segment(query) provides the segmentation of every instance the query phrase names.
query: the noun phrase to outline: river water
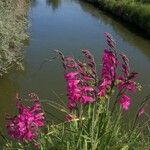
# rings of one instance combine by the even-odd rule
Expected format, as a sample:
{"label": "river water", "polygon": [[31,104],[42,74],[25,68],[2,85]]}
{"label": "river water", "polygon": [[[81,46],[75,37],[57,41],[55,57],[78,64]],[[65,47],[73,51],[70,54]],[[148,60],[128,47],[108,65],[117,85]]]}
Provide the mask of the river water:
{"label": "river water", "polygon": [[[0,109],[0,122],[1,126],[4,126],[4,117],[6,113],[15,113],[15,95],[17,91],[25,98],[29,92],[34,92],[38,94],[40,98],[44,98],[57,101],[60,96],[62,100],[66,101],[65,92],[65,86],[63,76],[63,69],[58,60],[49,61],[54,55],[54,50],[59,49],[65,54],[74,55],[77,57],[81,57],[81,49],[90,49],[95,56],[97,62],[100,62],[101,55],[105,46],[104,32],[108,32],[111,33],[117,42],[118,49],[126,53],[130,60],[132,70],[139,72],[138,82],[142,83],[144,90],[133,97],[133,103],[128,115],[132,118],[132,112],[136,110],[138,104],[142,99],[145,96],[149,94],[150,84],[150,40],[142,38],[137,33],[133,33],[127,26],[120,23],[117,19],[113,19],[109,16],[87,3],[73,0],[34,0],[29,11],[29,17],[30,27],[27,29],[30,37],[29,42],[25,47],[24,51],[25,53],[25,57],[24,61],[25,71],[19,72],[12,72],[0,80],[0,98],[1,102]],[[60,120],[62,116],[55,110],[49,107],[49,111]],[[148,106],[147,104],[147,111],[149,111]]]}

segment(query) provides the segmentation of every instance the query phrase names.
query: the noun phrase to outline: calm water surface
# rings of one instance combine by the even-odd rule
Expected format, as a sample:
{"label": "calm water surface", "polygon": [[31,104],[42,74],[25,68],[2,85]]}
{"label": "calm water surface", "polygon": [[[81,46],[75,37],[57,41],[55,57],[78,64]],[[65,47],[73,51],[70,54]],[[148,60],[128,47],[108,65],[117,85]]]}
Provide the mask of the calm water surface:
{"label": "calm water surface", "polygon": [[[144,85],[142,92],[134,96],[133,103],[135,103],[128,115],[132,117],[131,112],[137,109],[137,103],[141,101],[142,97],[146,96],[149,92],[150,76],[150,40],[147,40],[133,33],[126,28],[126,25],[122,25],[117,21],[108,16],[102,12],[98,10],[89,4],[73,0],[34,0],[29,12],[30,26],[28,30],[30,37],[29,44],[25,48],[25,57],[24,61],[25,65],[25,71],[23,72],[12,73],[6,76],[2,79],[0,79],[0,98],[1,102],[0,109],[0,123],[2,127],[4,124],[4,116],[6,112],[10,113],[15,112],[15,93],[18,92],[23,96],[27,96],[27,93],[32,92],[36,92],[42,98],[48,98],[55,101],[58,99],[54,93],[55,93],[64,100],[65,94],[65,87],[63,77],[63,71],[62,67],[59,62],[55,60],[51,62],[47,62],[46,60],[52,58],[54,55],[54,50],[57,49],[62,50],[66,54],[81,57],[81,50],[86,48],[91,50],[91,52],[95,55],[97,62],[100,62],[100,57],[105,46],[105,42],[103,34],[106,31],[112,34],[116,40],[118,44],[118,48],[127,54],[129,58],[132,65],[132,69],[136,71],[140,74],[138,81]],[[56,114],[57,118],[61,119],[61,115],[53,109],[48,110],[54,115]],[[147,107],[147,111],[149,110]]]}

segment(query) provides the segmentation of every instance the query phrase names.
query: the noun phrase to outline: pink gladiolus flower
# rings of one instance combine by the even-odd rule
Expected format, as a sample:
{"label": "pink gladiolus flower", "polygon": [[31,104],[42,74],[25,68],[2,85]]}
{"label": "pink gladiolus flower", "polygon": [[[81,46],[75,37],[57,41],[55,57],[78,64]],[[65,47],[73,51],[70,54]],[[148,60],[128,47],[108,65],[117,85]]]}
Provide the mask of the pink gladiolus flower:
{"label": "pink gladiolus flower", "polygon": [[137,77],[138,75],[138,73],[136,72],[131,72],[128,77],[129,79],[133,79]]}
{"label": "pink gladiolus flower", "polygon": [[71,101],[69,97],[68,98],[69,100],[67,106],[69,109],[73,109],[76,108],[76,101],[75,103],[72,99]]}
{"label": "pink gladiolus flower", "polygon": [[76,88],[80,81],[81,80],[68,80],[68,88],[72,88],[70,89]]}
{"label": "pink gladiolus flower", "polygon": [[101,86],[100,84],[99,89],[98,96],[105,96],[107,88],[110,86],[115,79],[116,73],[116,69],[118,62],[116,57],[113,51],[112,51],[105,49],[104,52],[102,62],[103,60],[102,71],[101,76],[102,80],[101,81]]}
{"label": "pink gladiolus flower", "polygon": [[126,76],[130,75],[129,74],[129,69],[127,65],[126,64],[122,64],[122,71],[125,75]]}
{"label": "pink gladiolus flower", "polygon": [[98,96],[105,96],[106,94],[106,92],[107,88],[111,85],[111,81],[104,79],[104,80],[100,86],[99,89]]}
{"label": "pink gladiolus flower", "polygon": [[84,104],[86,104],[90,102],[94,102],[95,100],[94,101],[93,97],[84,95],[83,97],[82,95],[81,102]]}
{"label": "pink gladiolus flower", "polygon": [[44,125],[44,114],[42,110],[41,105],[38,99],[35,96],[34,98],[32,97],[34,99],[33,104],[33,106],[31,107],[23,105],[19,100],[17,103],[17,107],[19,111],[17,115],[13,117],[9,118],[9,119],[6,126],[7,127],[7,131],[9,135],[13,138],[23,141],[26,140],[31,141],[38,136],[38,128]]}
{"label": "pink gladiolus flower", "polygon": [[82,88],[83,92],[89,92],[87,91],[91,92],[94,91],[93,87],[87,86],[83,86]]}
{"label": "pink gladiolus flower", "polygon": [[139,111],[138,115],[140,116],[144,114],[145,112],[145,110],[143,106]]}
{"label": "pink gladiolus flower", "polygon": [[66,74],[65,77],[67,79],[74,79],[74,77],[79,73],[77,72],[70,72]]}
{"label": "pink gladiolus flower", "polygon": [[126,77],[129,76],[129,69],[130,71],[129,66],[129,60],[125,54],[121,53],[120,55],[123,61],[122,66],[122,71]]}
{"label": "pink gladiolus flower", "polygon": [[87,50],[82,50],[82,52],[88,59],[93,61],[93,57],[89,51]]}
{"label": "pink gladiolus flower", "polygon": [[93,78],[88,76],[84,76],[83,78],[85,81],[89,81],[93,80]]}
{"label": "pink gladiolus flower", "polygon": [[130,81],[130,79],[127,84],[126,82],[126,88],[130,91],[136,92],[135,91],[137,90],[137,86],[135,82],[134,81]]}
{"label": "pink gladiolus flower", "polygon": [[125,63],[128,64],[129,62],[129,60],[127,56],[123,53],[120,54],[120,55]]}
{"label": "pink gladiolus flower", "polygon": [[110,48],[115,49],[116,45],[116,43],[113,39],[113,38],[110,33],[106,32],[103,34],[106,36],[107,44],[108,44]]}
{"label": "pink gladiolus flower", "polygon": [[128,95],[123,94],[119,100],[119,104],[121,105],[123,109],[128,110],[129,107],[131,103],[131,101],[130,97],[126,96]]}
{"label": "pink gladiolus flower", "polygon": [[[129,60],[126,55],[122,53],[120,54],[121,58],[120,60],[119,58],[116,49],[116,43],[113,39],[111,35],[109,33],[105,33],[106,38],[108,46],[108,48],[104,50],[104,52],[102,58],[102,67],[99,77],[100,81],[97,81],[98,77],[96,71],[96,66],[93,55],[87,50],[82,50],[84,57],[83,61],[77,60],[77,61],[72,57],[64,57],[62,53],[60,53],[64,67],[66,72],[65,77],[67,85],[67,92],[68,102],[67,107],[70,109],[75,109],[79,106],[78,103],[82,104],[86,104],[94,102],[97,98],[102,97],[108,98],[106,96],[114,92],[117,86],[117,90],[121,93],[124,92],[118,102],[122,107],[123,109],[128,110],[129,107],[131,103],[131,99],[126,94],[125,96],[126,91],[136,91],[137,87],[137,86],[136,82],[132,80],[136,77],[137,73],[132,72],[131,74],[129,66]],[[121,75],[117,74],[121,69]]]}
{"label": "pink gladiolus flower", "polygon": [[102,87],[99,88],[98,96],[104,97],[106,94],[106,89]]}
{"label": "pink gladiolus flower", "polygon": [[[78,101],[79,102],[83,104],[90,103],[88,102],[93,102],[94,89],[93,87],[89,85],[88,81],[93,81],[93,78],[88,76],[87,72],[85,71],[83,65],[82,67],[82,63],[78,61],[79,65],[75,71],[72,71],[65,74],[65,76],[67,83],[67,89],[68,103],[67,107],[70,109],[75,109],[77,105]],[[88,96],[89,94],[93,96]]]}
{"label": "pink gladiolus flower", "polygon": [[69,56],[67,57],[65,57],[63,61],[64,64],[63,64],[65,67],[65,69],[69,69],[76,68],[76,64],[73,57]]}
{"label": "pink gladiolus flower", "polygon": [[112,64],[113,65],[118,63],[115,55],[114,52],[113,52],[109,50],[105,49],[104,51],[103,58],[103,63],[110,64]]}
{"label": "pink gladiolus flower", "polygon": [[130,91],[135,92],[137,90],[137,86],[135,82],[131,80],[126,80],[124,76],[121,76],[117,79],[119,79],[118,89],[121,90],[122,89],[126,89]]}
{"label": "pink gladiolus flower", "polygon": [[68,96],[69,100],[73,101],[77,101],[76,102],[80,99],[81,95],[81,93],[77,88],[75,92],[75,89],[72,93],[71,90],[69,94],[68,92]]}

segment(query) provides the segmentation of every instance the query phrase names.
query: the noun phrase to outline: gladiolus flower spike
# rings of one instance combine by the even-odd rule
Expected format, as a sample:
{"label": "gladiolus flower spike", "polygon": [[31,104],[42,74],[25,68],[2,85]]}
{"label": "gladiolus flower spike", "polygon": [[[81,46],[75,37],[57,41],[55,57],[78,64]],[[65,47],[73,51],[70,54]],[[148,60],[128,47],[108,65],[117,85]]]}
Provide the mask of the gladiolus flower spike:
{"label": "gladiolus flower spike", "polygon": [[32,93],[31,96],[33,104],[32,107],[26,106],[22,104],[20,100],[17,100],[17,104],[18,113],[16,116],[12,117],[10,117],[7,121],[7,126],[6,124],[8,134],[9,134],[11,138],[17,139],[21,141],[28,140],[26,141],[31,141],[37,137],[38,135],[38,133],[39,127],[44,126],[44,113],[42,109],[41,105],[38,98],[35,94]]}

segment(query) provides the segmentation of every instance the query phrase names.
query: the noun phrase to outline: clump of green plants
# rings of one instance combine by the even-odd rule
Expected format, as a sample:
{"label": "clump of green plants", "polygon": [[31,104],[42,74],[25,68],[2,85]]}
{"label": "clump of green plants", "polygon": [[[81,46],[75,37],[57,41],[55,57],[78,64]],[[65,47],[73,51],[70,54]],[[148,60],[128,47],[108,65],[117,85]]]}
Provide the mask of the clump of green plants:
{"label": "clump of green plants", "polygon": [[[132,122],[125,126],[126,121],[124,120],[123,115],[130,107],[133,100],[129,94],[138,91],[140,87],[138,83],[135,80],[138,74],[130,70],[129,61],[126,55],[116,50],[116,44],[109,33],[105,33],[108,46],[104,51],[102,58],[102,63],[99,71],[97,74],[96,64],[93,55],[87,50],[81,50],[84,56],[84,60],[77,60],[70,56],[64,56],[61,51],[56,51],[58,56],[62,63],[65,71],[64,76],[66,81],[67,91],[67,104],[58,104],[55,102],[48,100],[40,100],[36,94],[32,93],[29,94],[30,98],[31,106],[23,104],[23,100],[18,95],[16,96],[18,113],[14,116],[7,116],[7,121],[6,125],[9,138],[1,134],[5,142],[3,149],[23,149],[58,150],[135,150],[139,149],[149,150],[150,145],[149,126],[150,117],[147,114],[148,120],[142,124],[139,124],[138,120],[146,114],[145,108],[150,96],[148,96],[142,101]],[[42,102],[57,109],[64,114],[65,118],[64,122],[60,122],[59,124],[51,123],[45,119],[47,114],[44,111],[41,104]],[[147,131],[147,134],[144,134],[143,129]]]}
{"label": "clump of green plants", "polygon": [[23,41],[27,40],[27,36],[28,37],[25,31],[27,26],[26,13],[27,15],[27,6],[29,2],[28,0],[11,0],[3,1],[5,0],[0,0],[0,75],[2,75],[10,70],[12,66],[20,67],[22,68],[21,59],[22,61],[22,53],[21,49],[23,45]]}
{"label": "clump of green plants", "polygon": [[150,0],[136,0],[137,2],[146,3],[150,3]]}

